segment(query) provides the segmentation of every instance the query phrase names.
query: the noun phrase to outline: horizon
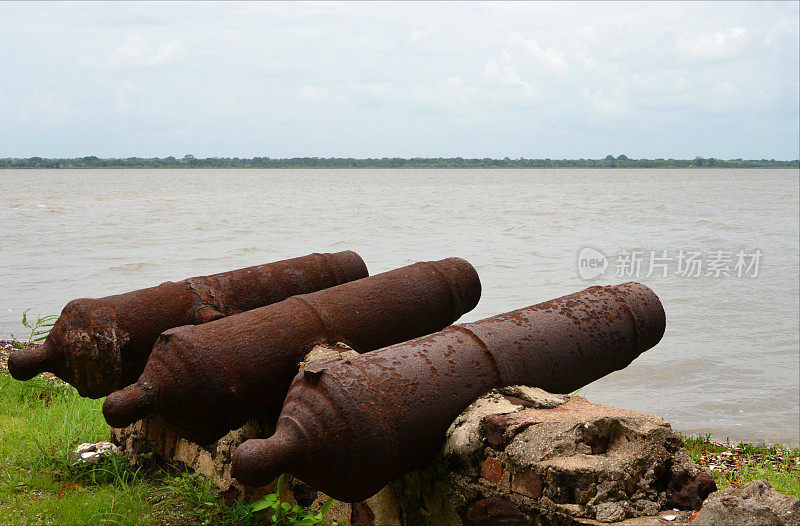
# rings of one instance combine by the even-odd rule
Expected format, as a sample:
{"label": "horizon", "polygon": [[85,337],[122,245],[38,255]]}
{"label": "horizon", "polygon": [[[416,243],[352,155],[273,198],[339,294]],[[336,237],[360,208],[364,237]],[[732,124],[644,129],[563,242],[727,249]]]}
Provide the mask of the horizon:
{"label": "horizon", "polygon": [[521,161],[601,161],[605,160],[620,161],[711,161],[732,162],[736,161],[747,162],[761,162],[784,163],[800,162],[800,158],[789,159],[761,158],[749,158],[739,157],[723,158],[696,156],[692,158],[676,158],[630,157],[624,154],[615,155],[611,154],[598,157],[574,157],[552,158],[522,156],[513,158],[508,156],[498,157],[456,156],[452,157],[442,156],[413,156],[409,157],[395,156],[369,157],[356,157],[299,155],[291,157],[272,157],[268,155],[256,155],[248,157],[230,156],[217,156],[199,157],[192,154],[186,154],[182,156],[173,155],[148,157],[139,155],[132,155],[116,157],[101,157],[94,155],[82,155],[71,157],[45,157],[37,155],[26,157],[0,157],[0,160],[32,160],[53,161],[57,160],[110,161],[138,160],[187,161],[235,160],[262,160],[279,161],[304,160],[338,160],[369,161],[392,160],[409,161],[420,160],[424,161],[435,160],[494,161],[506,161],[510,162]]}
{"label": "horizon", "polygon": [[103,158],[194,156],[198,158],[298,158],[310,152],[322,158],[461,158],[592,159],[623,153],[635,159],[797,159],[800,155],[800,3],[396,3],[162,3],[42,3],[0,3],[1,50],[8,73],[0,83],[0,158],[74,158],[94,155]]}

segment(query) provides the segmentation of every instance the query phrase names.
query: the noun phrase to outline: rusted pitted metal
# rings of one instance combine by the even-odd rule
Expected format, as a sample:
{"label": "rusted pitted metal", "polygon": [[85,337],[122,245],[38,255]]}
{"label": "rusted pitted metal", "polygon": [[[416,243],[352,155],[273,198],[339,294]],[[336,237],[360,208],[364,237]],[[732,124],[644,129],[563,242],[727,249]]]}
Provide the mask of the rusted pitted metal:
{"label": "rusted pitted metal", "polygon": [[568,393],[625,366],[660,340],[665,328],[665,314],[659,299],[649,288],[637,282],[594,288],[476,322],[449,327],[440,332],[345,360],[309,365],[296,376],[286,397],[273,437],[245,441],[233,454],[233,475],[242,483],[255,486],[267,483],[282,473],[289,473],[338,500],[354,502],[368,498],[392,480],[428,463],[441,447],[448,426],[474,399],[494,388],[517,384],[537,386],[555,393]]}
{"label": "rusted pitted metal", "polygon": [[85,298],[73,300],[66,305],[43,345],[37,349],[15,351],[9,358],[8,365],[11,375],[18,380],[27,380],[42,372],[49,371],[76,387],[80,395],[95,398],[102,397],[135,381],[141,373],[156,340],[163,331],[178,326],[200,324],[281,301],[293,295],[311,292],[366,277],[368,273],[364,262],[355,252],[346,251],[330,254],[315,254],[177,282],[166,282],[154,287],[102,298]]}
{"label": "rusted pitted metal", "polygon": [[210,443],[253,418],[276,413],[303,357],[315,344],[341,342],[362,353],[442,329],[476,306],[480,296],[480,282],[474,267],[460,258],[449,258],[441,261],[419,263],[310,294],[295,296],[279,303],[202,325],[172,329],[161,335],[138,382],[128,389],[114,393],[106,399],[103,410],[107,422],[114,427],[124,427],[144,417],[151,417],[187,438],[202,444]]}

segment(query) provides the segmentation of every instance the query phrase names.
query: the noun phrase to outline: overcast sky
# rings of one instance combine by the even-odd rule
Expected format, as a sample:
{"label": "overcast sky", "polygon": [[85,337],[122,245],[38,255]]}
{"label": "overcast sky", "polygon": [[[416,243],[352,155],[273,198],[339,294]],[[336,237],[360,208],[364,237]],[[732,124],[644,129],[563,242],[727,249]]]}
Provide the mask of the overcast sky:
{"label": "overcast sky", "polygon": [[799,3],[456,3],[1,3],[0,11],[0,157],[54,156],[271,156],[409,157],[420,156],[594,158],[610,154],[636,157],[799,158]]}

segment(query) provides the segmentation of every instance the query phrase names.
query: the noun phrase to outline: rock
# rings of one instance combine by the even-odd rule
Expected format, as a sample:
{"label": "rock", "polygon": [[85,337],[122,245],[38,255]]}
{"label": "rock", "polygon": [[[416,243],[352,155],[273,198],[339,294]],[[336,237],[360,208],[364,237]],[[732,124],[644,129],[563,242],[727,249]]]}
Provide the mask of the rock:
{"label": "rock", "polygon": [[[500,505],[498,501],[487,501],[475,510],[470,504],[494,497],[505,498],[536,524],[545,524],[565,516],[606,523],[646,517],[659,522],[658,511],[675,507],[687,510],[698,509],[704,498],[716,488],[712,477],[690,461],[682,445],[682,438],[660,417],[590,403],[583,398],[554,395],[523,386],[491,392],[474,403],[453,422],[438,462],[452,471],[447,477],[451,489],[450,500],[465,502],[458,507],[460,517],[481,516]],[[504,485],[505,476],[511,484]]]}
{"label": "rock", "polygon": [[739,488],[727,488],[711,494],[705,501],[699,513],[692,522],[692,526],[800,526],[800,501],[796,498],[778,493],[766,480],[757,480],[749,483]]}
{"label": "rock", "polygon": [[467,510],[463,520],[465,526],[472,526],[517,525],[521,526],[530,524],[530,519],[511,502],[505,499],[497,497],[491,497],[474,502]]}
{"label": "rock", "polygon": [[626,518],[625,507],[619,502],[605,502],[596,506],[595,517],[598,522],[609,523],[618,522]]}
{"label": "rock", "polygon": [[375,526],[375,516],[369,505],[365,502],[356,502],[351,505],[351,518],[350,522],[351,526]]}
{"label": "rock", "polygon": [[487,457],[480,463],[480,474],[482,478],[492,483],[496,484],[500,483],[504,473],[502,462],[493,457]]}
{"label": "rock", "polygon": [[249,438],[258,438],[269,432],[265,427],[269,425],[255,420],[249,422],[239,429],[230,432],[210,446],[202,446],[181,437],[172,431],[161,426],[157,421],[145,418],[125,428],[111,428],[111,441],[118,445],[120,451],[128,455],[131,463],[135,465],[142,462],[142,455],[152,453],[167,461],[183,463],[189,468],[205,476],[210,477],[221,492],[231,492],[227,498],[232,498],[247,494],[256,495],[263,492],[259,490],[252,490],[241,485],[231,476],[231,456],[236,447]]}
{"label": "rock", "polygon": [[529,408],[546,409],[554,408],[565,403],[570,399],[569,395],[561,394],[553,394],[538,388],[520,385],[503,387],[496,390],[498,393],[503,395],[507,398],[512,397],[518,400],[525,402],[524,406]]}
{"label": "rock", "polygon": [[300,370],[309,364],[323,361],[336,360],[341,360],[353,357],[359,354],[346,344],[339,342],[332,345],[319,344],[313,347],[299,364]]}
{"label": "rock", "polygon": [[498,415],[516,412],[523,409],[522,405],[517,405],[509,401],[500,394],[493,391],[477,400],[465,409],[454,421],[450,426],[446,434],[447,439],[444,446],[444,456],[455,466],[461,469],[477,472],[477,454],[482,448],[484,444],[484,436],[481,430],[483,422],[483,418],[489,415]]}
{"label": "rock", "polygon": [[543,481],[540,475],[531,470],[516,474],[512,479],[511,484],[511,491],[515,493],[536,499],[542,497]]}
{"label": "rock", "polygon": [[[715,480],[710,473],[703,471],[698,471],[691,468],[691,471],[679,471],[679,467],[673,467],[672,472],[672,477],[667,487],[667,506],[682,509],[686,509],[699,510],[705,498],[717,489]],[[691,464],[683,462],[681,466],[692,466]]]}
{"label": "rock", "polygon": [[75,461],[79,463],[92,464],[98,463],[102,458],[119,453],[119,448],[110,442],[99,442],[97,443],[81,443],[76,449],[70,453],[70,457]]}

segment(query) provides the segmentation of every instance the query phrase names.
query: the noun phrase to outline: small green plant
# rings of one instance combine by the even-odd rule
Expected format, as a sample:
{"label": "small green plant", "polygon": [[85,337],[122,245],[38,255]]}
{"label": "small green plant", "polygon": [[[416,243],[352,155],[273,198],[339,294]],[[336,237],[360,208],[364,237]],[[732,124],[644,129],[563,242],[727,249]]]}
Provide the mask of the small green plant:
{"label": "small green plant", "polygon": [[30,333],[24,341],[16,338],[13,333],[11,334],[12,342],[15,348],[26,349],[46,338],[58,317],[57,315],[45,315],[47,316],[38,315],[35,322],[28,321],[28,312],[32,309],[27,309],[23,312],[22,321],[23,326],[30,330]]}
{"label": "small green plant", "polygon": [[334,501],[331,497],[326,501],[320,511],[316,511],[311,508],[302,507],[296,504],[293,506],[289,503],[282,500],[280,496],[285,476],[283,473],[278,479],[276,491],[267,495],[260,500],[251,505],[251,510],[254,512],[265,510],[271,511],[270,524],[278,526],[313,526],[321,524],[325,521],[325,517]]}
{"label": "small green plant", "polygon": [[214,490],[213,481],[210,477],[201,477],[198,473],[184,472],[166,482],[166,486],[170,492],[180,497],[183,501],[194,509],[211,508],[217,505],[219,500]]}

